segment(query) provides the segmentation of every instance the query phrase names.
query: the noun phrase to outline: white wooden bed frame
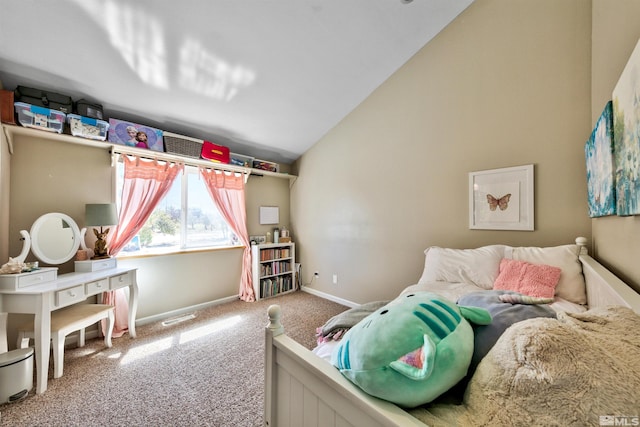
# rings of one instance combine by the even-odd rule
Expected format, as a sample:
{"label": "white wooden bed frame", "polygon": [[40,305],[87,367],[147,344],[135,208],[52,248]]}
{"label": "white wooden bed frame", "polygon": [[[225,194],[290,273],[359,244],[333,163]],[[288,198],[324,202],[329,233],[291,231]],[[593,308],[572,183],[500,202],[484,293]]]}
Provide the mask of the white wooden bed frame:
{"label": "white wooden bed frame", "polygon": [[[273,304],[268,311],[270,322],[266,329],[265,337],[265,402],[264,425],[268,427],[335,427],[358,426],[366,427],[385,426],[426,426],[397,405],[367,395],[340,374],[337,369],[286,335],[280,321],[281,312],[279,306]],[[576,242],[582,246],[581,262],[586,283],[589,307],[620,305],[629,307],[640,314],[640,295],[586,253],[585,239],[577,238]]]}

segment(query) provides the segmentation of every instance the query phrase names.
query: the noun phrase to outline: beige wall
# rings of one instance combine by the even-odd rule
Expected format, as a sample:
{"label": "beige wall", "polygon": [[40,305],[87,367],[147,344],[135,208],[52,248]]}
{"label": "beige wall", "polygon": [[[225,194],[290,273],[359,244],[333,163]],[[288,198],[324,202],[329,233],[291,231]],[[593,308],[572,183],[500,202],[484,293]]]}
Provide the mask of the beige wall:
{"label": "beige wall", "polygon": [[[9,186],[10,182],[9,175],[10,170],[9,165],[10,156],[9,152],[9,148],[5,137],[4,132],[0,131],[0,236],[8,236],[9,224]],[[4,238],[0,238],[0,263],[3,264],[8,260],[9,255],[8,244],[10,239]]]}
{"label": "beige wall", "polygon": [[251,176],[246,189],[248,230],[250,235],[266,235],[267,232],[272,232],[276,225],[259,225],[259,206],[279,206],[279,226],[283,226],[290,227],[290,204],[289,189],[290,183],[289,179],[263,176]]}
{"label": "beige wall", "polygon": [[[2,185],[10,184],[8,234],[2,234],[2,243],[8,242],[8,256],[18,255],[22,247],[19,233],[21,229],[30,229],[31,225],[40,215],[50,212],[60,212],[68,214],[82,227],[84,223],[84,207],[86,203],[99,203],[110,202],[114,194],[110,153],[104,149],[27,136],[19,135],[14,137],[14,153],[10,158],[10,179],[2,179]],[[141,258],[119,259],[119,265],[139,267],[138,276],[140,291],[138,319],[160,315],[164,313],[237,295],[240,278],[242,255],[242,249],[230,249]],[[251,234],[264,234],[274,226],[259,226],[258,221],[259,205],[279,206],[282,225],[289,225],[289,179],[252,176],[248,180],[246,193],[248,229]],[[73,260],[60,267],[60,273],[73,271]],[[31,253],[27,260],[36,260]]]}
{"label": "beige wall", "polygon": [[[321,276],[310,285],[317,290],[356,302],[393,298],[402,288],[418,281],[424,262],[423,250],[429,246],[473,247],[494,243],[521,245],[554,245],[572,242],[576,236],[590,237],[591,225],[587,214],[584,145],[592,129],[590,93],[591,3],[583,0],[478,0],[301,158],[295,165],[299,176],[292,189],[292,219],[305,284],[317,270]],[[468,172],[534,163],[535,167],[535,232],[468,230]],[[338,285],[331,283],[334,273],[338,275]]]}
{"label": "beige wall", "polygon": [[[108,203],[112,201],[111,157],[108,151],[80,145],[72,145],[62,142],[16,135],[13,139],[14,151],[10,161],[10,202],[9,253],[14,256],[20,253],[22,246],[19,233],[22,229],[29,230],[34,221],[43,214],[50,212],[60,212],[71,216],[79,226],[83,226],[85,203]],[[73,271],[73,261],[60,266],[60,273]],[[36,260],[31,252],[26,260]]]}
{"label": "beige wall", "polygon": [[[613,90],[630,56],[640,37],[640,26],[637,21],[640,16],[640,3],[636,0],[593,0],[592,92],[591,116],[594,125],[607,101],[611,99]],[[640,216],[622,217],[612,216],[593,219],[592,224],[594,251],[596,257],[622,279],[640,291],[640,244],[636,237],[640,235]]]}

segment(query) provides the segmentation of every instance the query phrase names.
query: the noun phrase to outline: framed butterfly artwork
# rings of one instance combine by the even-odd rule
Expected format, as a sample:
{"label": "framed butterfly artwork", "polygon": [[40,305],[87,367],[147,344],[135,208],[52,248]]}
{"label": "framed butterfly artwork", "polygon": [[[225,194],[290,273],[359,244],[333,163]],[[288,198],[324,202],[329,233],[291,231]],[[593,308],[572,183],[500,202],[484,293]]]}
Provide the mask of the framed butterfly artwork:
{"label": "framed butterfly artwork", "polygon": [[534,231],[534,190],[533,186],[534,178],[534,165],[519,166],[474,172],[469,172],[469,229],[513,230]]}

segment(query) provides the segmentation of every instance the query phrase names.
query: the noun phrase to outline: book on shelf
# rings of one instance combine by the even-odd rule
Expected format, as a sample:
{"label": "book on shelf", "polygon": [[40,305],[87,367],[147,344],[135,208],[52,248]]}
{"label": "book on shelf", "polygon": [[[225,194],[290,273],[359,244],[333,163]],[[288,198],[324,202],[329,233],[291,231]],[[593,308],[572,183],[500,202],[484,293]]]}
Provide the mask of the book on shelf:
{"label": "book on shelf", "polygon": [[291,256],[290,248],[272,248],[268,249],[260,249],[260,261],[267,261],[284,258],[287,258]]}
{"label": "book on shelf", "polygon": [[291,272],[291,261],[276,261],[266,264],[260,264],[260,276],[267,276],[287,273]]}
{"label": "book on shelf", "polygon": [[284,276],[280,276],[271,278],[262,279],[260,282],[260,287],[261,297],[264,298],[274,296],[281,293],[286,292],[293,290],[294,284],[291,275]]}

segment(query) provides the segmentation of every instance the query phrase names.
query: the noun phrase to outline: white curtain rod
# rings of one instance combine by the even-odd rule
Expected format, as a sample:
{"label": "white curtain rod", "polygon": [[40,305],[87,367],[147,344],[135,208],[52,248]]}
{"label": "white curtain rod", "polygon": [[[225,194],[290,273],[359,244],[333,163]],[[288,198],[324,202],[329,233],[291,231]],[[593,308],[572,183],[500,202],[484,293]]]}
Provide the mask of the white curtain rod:
{"label": "white curtain rod", "polygon": [[148,149],[142,149],[133,147],[114,145],[111,150],[111,155],[120,155],[118,154],[131,155],[156,160],[178,163],[190,166],[199,167],[235,173],[240,173],[244,175],[245,182],[247,181],[248,177],[251,173],[251,169],[245,167],[219,163],[212,162],[210,161],[174,155],[164,152],[160,152]]}

